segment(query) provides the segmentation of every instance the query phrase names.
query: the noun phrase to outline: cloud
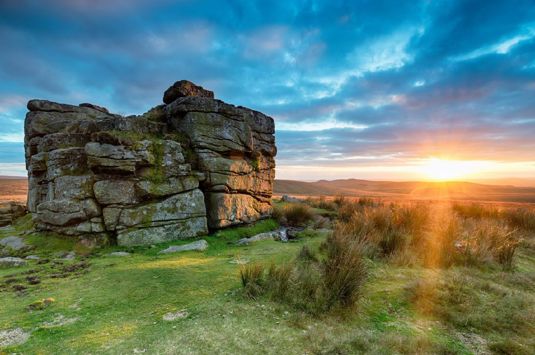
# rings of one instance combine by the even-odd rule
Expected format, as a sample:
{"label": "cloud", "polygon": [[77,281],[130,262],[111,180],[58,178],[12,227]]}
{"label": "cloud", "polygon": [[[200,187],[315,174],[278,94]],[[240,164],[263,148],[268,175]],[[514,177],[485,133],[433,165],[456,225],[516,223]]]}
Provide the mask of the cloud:
{"label": "cloud", "polygon": [[[525,162],[534,161],[535,98],[535,8],[530,0],[484,2],[475,0],[438,2],[360,1],[345,2],[317,1],[268,2],[228,1],[117,1],[54,0],[46,4],[34,1],[0,2],[0,108],[0,145],[21,139],[25,102],[35,97],[71,103],[94,102],[122,114],[141,113],[160,103],[163,91],[176,80],[189,79],[215,91],[216,96],[226,101],[260,110],[276,118],[279,167],[299,166],[374,167],[380,171],[385,167],[394,168],[446,152],[457,159]],[[23,162],[21,144],[7,147],[17,153],[5,153],[0,158]]]}

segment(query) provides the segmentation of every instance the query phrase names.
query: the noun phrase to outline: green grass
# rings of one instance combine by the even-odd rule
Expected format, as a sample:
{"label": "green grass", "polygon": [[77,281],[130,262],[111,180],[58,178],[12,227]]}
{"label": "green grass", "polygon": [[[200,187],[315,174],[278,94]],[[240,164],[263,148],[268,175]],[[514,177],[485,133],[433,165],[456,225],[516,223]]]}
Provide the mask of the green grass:
{"label": "green grass", "polygon": [[[42,268],[42,284],[30,286],[27,293],[20,295],[11,291],[0,291],[0,330],[19,327],[31,332],[31,338],[24,344],[0,350],[9,353],[75,354],[98,353],[122,354],[145,350],[149,353],[173,354],[178,353],[230,354],[283,353],[293,354],[416,353],[470,354],[481,350],[508,353],[534,353],[535,346],[533,322],[535,299],[535,248],[520,247],[514,271],[505,272],[498,268],[471,268],[456,266],[446,269],[431,269],[420,266],[396,266],[384,260],[369,260],[370,275],[357,306],[352,311],[314,316],[268,298],[249,299],[243,295],[239,277],[240,266],[236,261],[264,264],[267,268],[271,263],[280,264],[292,259],[304,245],[316,251],[325,239],[325,234],[311,233],[296,242],[284,243],[269,240],[253,243],[247,246],[236,246],[233,241],[279,227],[274,220],[264,220],[250,227],[225,229],[205,238],[211,246],[204,252],[190,252],[162,255],[157,253],[169,245],[190,242],[183,241],[148,247],[126,248],[114,247],[101,249],[88,257],[89,272],[62,278],[46,278],[53,270],[52,265],[32,265],[22,268],[0,269],[0,283],[7,277],[23,278],[22,272]],[[48,254],[75,249],[77,243],[50,235],[45,243],[36,234],[24,237],[39,248],[35,252]],[[28,311],[27,306],[46,297],[56,300],[43,310]],[[171,322],[161,320],[164,313],[188,310],[188,317]],[[55,327],[45,326],[59,315],[78,320],[71,324]],[[106,256],[112,250],[129,250],[133,255],[123,258]],[[17,227],[0,232],[0,236],[19,234],[24,229]],[[69,266],[77,261],[64,262]]]}

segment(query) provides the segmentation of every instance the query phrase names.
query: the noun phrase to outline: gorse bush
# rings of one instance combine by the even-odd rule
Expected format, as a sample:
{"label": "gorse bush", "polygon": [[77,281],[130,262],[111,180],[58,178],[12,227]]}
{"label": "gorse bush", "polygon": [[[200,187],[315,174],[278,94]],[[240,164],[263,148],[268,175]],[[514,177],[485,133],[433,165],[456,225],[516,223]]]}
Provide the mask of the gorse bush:
{"label": "gorse bush", "polygon": [[272,264],[267,270],[257,264],[248,265],[243,267],[240,273],[245,294],[253,299],[259,295],[265,295],[275,300],[287,303],[298,309],[314,314],[326,312],[336,308],[345,308],[355,306],[368,273],[362,250],[362,245],[352,237],[335,232],[324,242],[321,249],[323,255],[318,255],[306,246],[302,248],[295,259],[291,263],[278,266]]}

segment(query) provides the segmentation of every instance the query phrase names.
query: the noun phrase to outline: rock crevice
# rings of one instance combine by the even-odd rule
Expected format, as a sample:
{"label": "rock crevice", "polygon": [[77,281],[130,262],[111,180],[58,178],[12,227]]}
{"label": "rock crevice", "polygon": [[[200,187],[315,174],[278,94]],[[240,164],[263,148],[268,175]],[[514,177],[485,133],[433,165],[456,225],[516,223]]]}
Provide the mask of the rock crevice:
{"label": "rock crevice", "polygon": [[75,236],[90,236],[104,240],[115,239],[122,245],[148,244],[202,235],[213,229],[252,222],[270,215],[276,153],[273,119],[257,111],[231,105],[215,99],[212,92],[183,79],[177,82],[164,93],[164,105],[156,106],[143,115],[125,117],[111,113],[103,107],[86,103],[75,106],[40,100],[29,100],[25,124],[25,149],[29,183],[27,207],[34,217],[37,229]]}

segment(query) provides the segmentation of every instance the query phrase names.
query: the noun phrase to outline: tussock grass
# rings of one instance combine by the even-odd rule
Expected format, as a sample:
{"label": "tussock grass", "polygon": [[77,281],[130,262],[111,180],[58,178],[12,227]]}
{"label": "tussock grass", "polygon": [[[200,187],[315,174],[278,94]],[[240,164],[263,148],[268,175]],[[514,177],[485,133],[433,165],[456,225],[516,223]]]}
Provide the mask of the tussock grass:
{"label": "tussock grass", "polygon": [[273,218],[279,221],[280,224],[294,227],[298,227],[303,226],[312,219],[314,215],[310,207],[303,203],[289,203],[287,204],[274,206],[273,214]]}
{"label": "tussock grass", "polygon": [[346,201],[340,207],[340,218],[335,227],[336,231],[352,237],[359,242],[368,257],[384,259],[407,265],[421,264],[430,267],[450,267],[454,265],[466,265],[475,266],[496,263],[509,270],[513,268],[515,252],[521,240],[519,232],[499,210],[475,205],[453,205],[454,214],[445,211],[432,217],[429,212],[429,206],[420,203],[404,205],[391,204],[387,206],[382,204],[362,205],[357,202],[350,203]]}
{"label": "tussock grass", "polygon": [[318,254],[306,246],[302,247],[294,260],[290,263],[278,266],[273,263],[267,270],[261,264],[253,264],[242,267],[240,274],[245,294],[253,299],[260,294],[264,294],[274,300],[286,303],[297,309],[313,314],[319,314],[339,308],[351,308],[356,304],[368,274],[368,269],[363,255],[362,244],[353,238],[338,231],[329,236],[320,248],[322,253]]}

